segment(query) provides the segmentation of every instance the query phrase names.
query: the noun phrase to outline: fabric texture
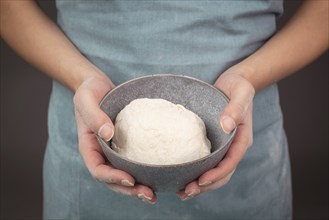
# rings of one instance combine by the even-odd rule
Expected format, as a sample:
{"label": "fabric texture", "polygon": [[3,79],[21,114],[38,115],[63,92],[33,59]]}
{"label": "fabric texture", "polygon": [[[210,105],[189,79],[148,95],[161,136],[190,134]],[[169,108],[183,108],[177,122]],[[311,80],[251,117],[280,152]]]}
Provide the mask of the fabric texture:
{"label": "fabric texture", "polygon": [[[81,1],[57,0],[58,23],[64,32],[87,58],[106,73],[116,85],[143,75],[167,73],[188,75],[212,84],[222,72],[251,54],[264,44],[276,32],[276,19],[283,12],[282,1],[274,0],[260,1]],[[174,193],[159,193],[157,205],[149,205],[134,198],[127,197],[108,190],[104,184],[94,181],[86,168],[78,151],[77,134],[73,106],[73,93],[54,80],[49,107],[48,120],[49,138],[44,163],[44,219],[291,219],[292,203],[289,157],[280,106],[277,86],[273,85],[258,93],[254,99],[253,128],[254,142],[237,168],[229,183],[217,190],[206,193],[183,203]]]}

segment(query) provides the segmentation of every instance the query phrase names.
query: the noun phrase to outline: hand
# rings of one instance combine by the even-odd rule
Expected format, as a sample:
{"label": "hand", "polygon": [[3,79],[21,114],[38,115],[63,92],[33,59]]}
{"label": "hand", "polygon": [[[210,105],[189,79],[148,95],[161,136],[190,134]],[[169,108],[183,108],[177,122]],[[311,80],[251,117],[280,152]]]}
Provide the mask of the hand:
{"label": "hand", "polygon": [[252,102],[255,92],[255,90],[251,83],[235,71],[233,67],[220,76],[214,85],[226,94],[231,99],[228,105],[224,110],[220,117],[220,123],[225,132],[230,133],[237,125],[237,130],[236,135],[229,149],[224,158],[215,168],[211,169],[199,177],[199,179],[190,183],[182,190],[176,193],[182,200],[187,200],[194,197],[199,194],[202,193],[219,188],[224,185],[229,181],[241,159],[242,159],[248,147],[252,145]]}
{"label": "hand", "polygon": [[79,150],[89,171],[94,179],[105,183],[113,191],[139,198],[144,201],[153,204],[156,202],[156,197],[152,190],[145,186],[135,184],[134,178],[126,172],[116,169],[104,159],[104,155],[100,146],[97,141],[95,132],[105,140],[108,141],[113,137],[114,131],[114,127],[112,122],[108,116],[100,109],[99,104],[101,100],[108,91],[115,87],[108,78],[104,76],[101,77],[91,77],[84,81],[76,91],[74,98],[75,112],[78,132]]}

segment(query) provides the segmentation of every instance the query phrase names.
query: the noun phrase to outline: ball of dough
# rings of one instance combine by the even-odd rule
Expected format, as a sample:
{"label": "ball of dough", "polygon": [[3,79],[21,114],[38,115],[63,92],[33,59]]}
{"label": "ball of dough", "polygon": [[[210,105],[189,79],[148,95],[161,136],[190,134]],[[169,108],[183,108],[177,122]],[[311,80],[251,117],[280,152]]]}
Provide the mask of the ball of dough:
{"label": "ball of dough", "polygon": [[134,100],[123,109],[117,116],[115,123],[115,132],[112,141],[112,149],[131,160],[143,163],[157,165],[167,165],[178,164],[198,159],[210,154],[211,145],[209,140],[207,139],[205,125],[201,118],[191,111],[181,105],[172,103],[163,99],[151,99],[144,98]]}

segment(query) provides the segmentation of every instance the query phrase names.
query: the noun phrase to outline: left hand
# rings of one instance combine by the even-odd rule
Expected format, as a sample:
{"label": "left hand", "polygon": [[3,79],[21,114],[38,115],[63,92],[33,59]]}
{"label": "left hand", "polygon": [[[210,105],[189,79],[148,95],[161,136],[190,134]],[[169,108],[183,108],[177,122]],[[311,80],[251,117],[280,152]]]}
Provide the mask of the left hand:
{"label": "left hand", "polygon": [[224,110],[219,119],[222,127],[226,133],[230,133],[236,126],[237,128],[236,135],[232,142],[230,147],[223,160],[214,168],[209,170],[202,175],[197,180],[190,183],[182,190],[176,193],[182,200],[187,200],[205,192],[219,188],[225,184],[228,183],[236,168],[244,156],[245,152],[252,144],[252,102],[255,92],[253,85],[245,78],[232,68],[230,68],[219,77],[214,86],[224,92],[230,99],[228,106]]}

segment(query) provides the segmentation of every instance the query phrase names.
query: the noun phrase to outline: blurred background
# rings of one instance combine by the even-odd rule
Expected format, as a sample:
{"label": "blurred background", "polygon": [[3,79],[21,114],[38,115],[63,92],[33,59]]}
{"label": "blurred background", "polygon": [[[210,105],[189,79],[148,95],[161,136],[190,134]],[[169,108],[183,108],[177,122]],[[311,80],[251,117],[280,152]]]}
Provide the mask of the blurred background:
{"label": "blurred background", "polygon": [[[1,53],[0,57],[1,65],[1,139],[0,171],[1,203],[0,215],[1,219],[42,219],[42,167],[43,157],[47,140],[47,116],[48,102],[51,90],[51,80],[21,59],[1,40]],[[288,138],[292,170],[294,202],[294,219],[328,219],[328,75],[328,51],[313,63],[292,76],[280,82],[279,87],[281,95],[281,102],[285,120],[285,128]],[[280,28],[300,5],[301,1],[285,0],[285,14],[278,22]],[[40,5],[49,16],[55,20],[56,16],[55,2],[51,0],[38,1]]]}

